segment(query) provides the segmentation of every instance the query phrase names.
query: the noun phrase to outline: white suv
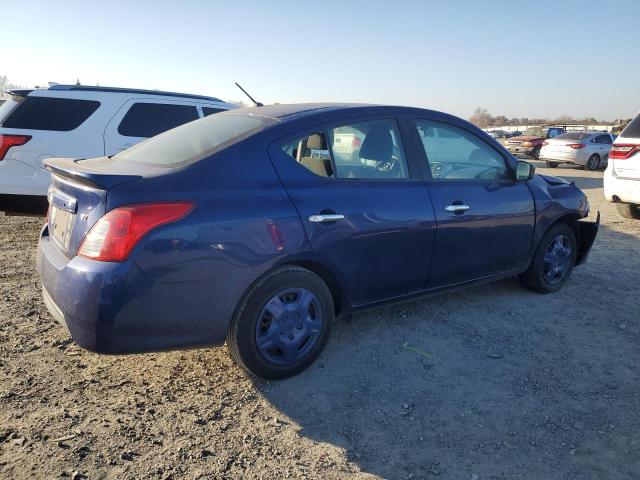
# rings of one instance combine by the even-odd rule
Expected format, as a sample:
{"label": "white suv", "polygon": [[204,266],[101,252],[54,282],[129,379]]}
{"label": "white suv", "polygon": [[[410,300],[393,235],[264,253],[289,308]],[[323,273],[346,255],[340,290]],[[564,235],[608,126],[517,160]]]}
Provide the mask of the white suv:
{"label": "white suv", "polygon": [[617,210],[623,217],[636,219],[640,219],[640,112],[625,128],[613,143],[609,156],[609,163],[604,175],[604,194],[609,201],[616,203]]}
{"label": "white suv", "polygon": [[211,97],[155,91],[118,88],[69,85],[56,85],[47,89],[33,90],[13,90],[9,100],[0,106],[0,210],[9,213],[45,213],[47,207],[46,196],[51,176],[41,163],[47,158],[54,157],[88,158],[112,155],[148,138],[180,125],[236,106]]}

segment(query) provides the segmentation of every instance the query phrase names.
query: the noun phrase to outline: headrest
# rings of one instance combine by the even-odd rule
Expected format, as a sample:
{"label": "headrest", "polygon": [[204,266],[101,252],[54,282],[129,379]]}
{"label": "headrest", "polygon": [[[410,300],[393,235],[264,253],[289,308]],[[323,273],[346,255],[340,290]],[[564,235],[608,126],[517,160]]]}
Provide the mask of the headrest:
{"label": "headrest", "polygon": [[307,140],[307,148],[317,150],[327,150],[326,142],[323,135],[319,134],[314,134],[309,136]]}
{"label": "headrest", "polygon": [[360,158],[378,161],[387,161],[391,158],[393,151],[393,141],[388,126],[378,125],[371,129],[367,134],[361,146],[359,154]]}

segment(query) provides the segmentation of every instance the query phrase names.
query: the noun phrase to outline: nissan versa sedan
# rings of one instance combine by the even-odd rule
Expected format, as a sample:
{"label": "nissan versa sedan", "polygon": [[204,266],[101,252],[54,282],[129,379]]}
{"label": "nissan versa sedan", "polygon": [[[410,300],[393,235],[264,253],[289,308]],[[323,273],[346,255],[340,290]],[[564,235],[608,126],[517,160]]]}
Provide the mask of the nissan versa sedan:
{"label": "nissan versa sedan", "polygon": [[[556,292],[570,277],[573,267],[585,261],[600,223],[582,220],[590,213],[586,197],[575,185],[558,178],[535,174],[533,165],[515,159],[507,150],[472,124],[450,115],[417,108],[334,104],[302,104],[239,109],[207,117],[176,128],[108,158],[46,160],[54,181],[49,192],[50,211],[39,241],[37,262],[46,306],[80,346],[95,352],[115,354],[217,345],[225,342],[237,363],[256,376],[272,379],[286,378],[309,366],[325,347],[334,317],[369,307],[517,275],[527,287],[542,293]],[[350,141],[335,143],[347,131]]]}

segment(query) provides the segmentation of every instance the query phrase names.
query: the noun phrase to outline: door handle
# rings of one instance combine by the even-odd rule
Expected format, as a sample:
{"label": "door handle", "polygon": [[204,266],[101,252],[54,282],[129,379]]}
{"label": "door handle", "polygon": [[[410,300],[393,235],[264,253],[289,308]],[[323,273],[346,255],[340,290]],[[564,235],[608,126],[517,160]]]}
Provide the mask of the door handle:
{"label": "door handle", "polygon": [[470,206],[463,204],[453,204],[446,207],[445,208],[446,212],[460,213],[464,212],[470,209]]}
{"label": "door handle", "polygon": [[309,216],[309,221],[313,223],[336,222],[334,221],[345,220],[345,216],[342,214],[318,214]]}

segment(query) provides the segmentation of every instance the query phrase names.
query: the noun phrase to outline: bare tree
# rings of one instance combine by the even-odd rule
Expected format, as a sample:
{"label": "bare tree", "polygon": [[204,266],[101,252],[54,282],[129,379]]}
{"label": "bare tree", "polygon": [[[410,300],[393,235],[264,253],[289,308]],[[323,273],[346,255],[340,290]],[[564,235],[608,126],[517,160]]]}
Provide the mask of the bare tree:
{"label": "bare tree", "polygon": [[8,79],[6,75],[0,75],[0,95],[4,94],[8,81]]}
{"label": "bare tree", "polygon": [[469,121],[481,128],[484,128],[493,124],[493,118],[486,108],[478,107],[474,110],[474,114],[469,118]]}

